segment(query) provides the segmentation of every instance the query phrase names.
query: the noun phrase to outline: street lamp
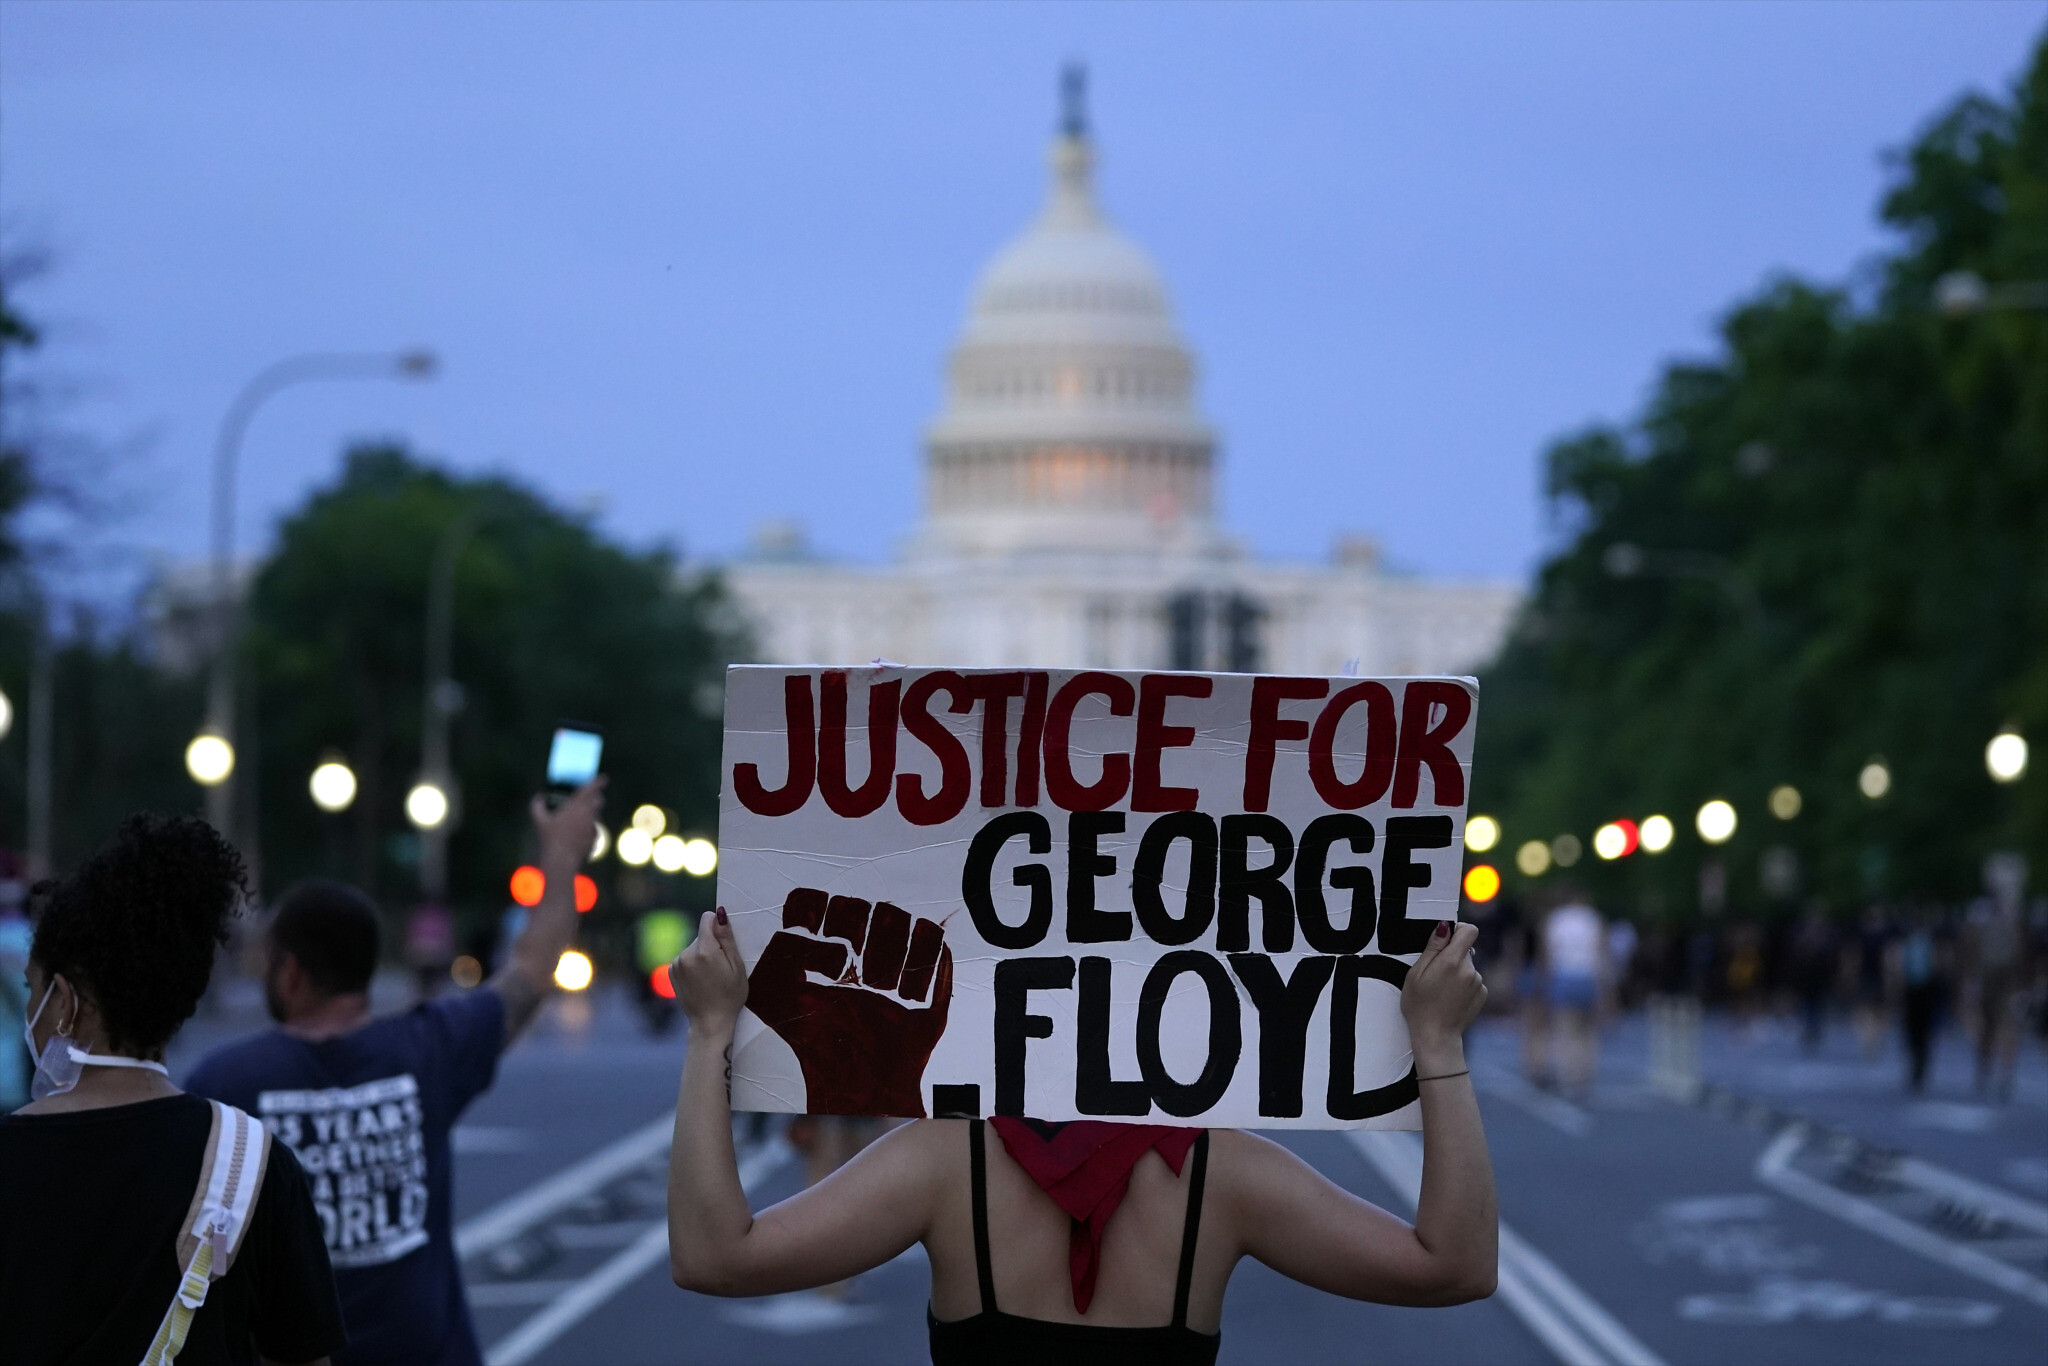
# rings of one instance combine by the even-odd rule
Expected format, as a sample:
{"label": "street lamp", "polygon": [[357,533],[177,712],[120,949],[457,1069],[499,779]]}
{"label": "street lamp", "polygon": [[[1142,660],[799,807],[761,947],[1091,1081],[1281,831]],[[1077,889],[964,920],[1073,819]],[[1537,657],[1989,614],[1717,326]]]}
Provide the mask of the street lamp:
{"label": "street lamp", "polygon": [[1465,833],[1465,846],[1474,853],[1485,853],[1493,849],[1499,842],[1502,832],[1499,822],[1493,817],[1486,815],[1475,815],[1468,821]]}
{"label": "street lamp", "polygon": [[1676,834],[1672,820],[1661,814],[1653,814],[1642,821],[1639,830],[1640,844],[1644,851],[1653,855],[1661,853],[1671,845]]}
{"label": "street lamp", "polygon": [[436,832],[445,824],[451,812],[451,801],[445,789],[430,781],[423,779],[415,784],[405,798],[405,811],[410,822],[424,833]]}
{"label": "street lamp", "polygon": [[433,352],[417,348],[397,353],[315,353],[286,358],[257,373],[234,398],[225,413],[217,436],[212,477],[211,552],[212,663],[209,678],[206,726],[187,751],[189,769],[194,746],[210,734],[228,748],[227,766],[218,779],[198,779],[207,786],[207,817],[217,830],[232,838],[232,788],[226,779],[232,771],[235,724],[234,648],[239,620],[231,586],[236,482],[242,439],[258,408],[273,395],[294,384],[324,379],[383,378],[426,380],[439,368]]}
{"label": "street lamp", "polygon": [[681,868],[693,876],[704,877],[717,869],[718,853],[715,845],[710,841],[700,837],[689,839],[683,843],[681,854]]}
{"label": "street lamp", "polygon": [[1886,796],[1892,784],[1892,775],[1887,763],[1882,757],[1874,757],[1859,770],[1857,782],[1860,791],[1868,800],[1879,801]]}
{"label": "street lamp", "polygon": [[2001,784],[2011,784],[2023,777],[2029,761],[2029,746],[2025,738],[2014,729],[2008,728],[1995,735],[1986,745],[1984,756],[1985,765],[1990,778]]}
{"label": "street lamp", "polygon": [[1796,787],[1789,784],[1780,784],[1772,789],[1768,796],[1767,805],[1772,815],[1783,822],[1795,819],[1803,808],[1803,797]]}
{"label": "street lamp", "polygon": [[354,801],[358,788],[356,776],[347,763],[338,757],[328,757],[311,771],[308,784],[311,797],[320,809],[331,814],[346,810]]}
{"label": "street lamp", "polygon": [[211,792],[219,790],[233,772],[236,758],[233,746],[224,736],[210,731],[203,731],[188,744],[184,755],[187,772],[193,779]]}
{"label": "street lamp", "polygon": [[414,821],[422,831],[420,875],[422,893],[428,902],[439,903],[446,895],[448,820],[455,784],[448,738],[449,721],[463,705],[463,689],[452,677],[452,642],[455,574],[460,556],[476,529],[481,515],[473,508],[463,508],[443,530],[430,567],[424,648],[426,679],[422,718],[422,784],[436,788],[445,799],[439,818],[429,822]]}
{"label": "street lamp", "polygon": [[11,700],[4,691],[0,691],[0,738],[4,738],[11,730],[14,717],[14,710]]}
{"label": "street lamp", "polygon": [[1732,837],[1737,827],[1738,821],[1736,810],[1728,801],[1717,798],[1704,803],[1696,814],[1695,823],[1698,833],[1705,842],[1712,845],[1722,844]]}

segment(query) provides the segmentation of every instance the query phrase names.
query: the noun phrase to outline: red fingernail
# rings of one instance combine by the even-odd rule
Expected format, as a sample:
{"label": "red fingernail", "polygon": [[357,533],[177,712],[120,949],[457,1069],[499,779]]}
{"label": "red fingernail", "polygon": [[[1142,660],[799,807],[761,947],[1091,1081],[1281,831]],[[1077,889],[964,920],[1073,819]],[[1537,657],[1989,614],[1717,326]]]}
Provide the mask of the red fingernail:
{"label": "red fingernail", "polygon": [[1439,921],[1433,936],[1439,938],[1443,938],[1447,936],[1451,933],[1451,922]]}
{"label": "red fingernail", "polygon": [[716,919],[718,923],[723,924],[728,923],[728,917],[725,908],[719,907],[716,911]]}

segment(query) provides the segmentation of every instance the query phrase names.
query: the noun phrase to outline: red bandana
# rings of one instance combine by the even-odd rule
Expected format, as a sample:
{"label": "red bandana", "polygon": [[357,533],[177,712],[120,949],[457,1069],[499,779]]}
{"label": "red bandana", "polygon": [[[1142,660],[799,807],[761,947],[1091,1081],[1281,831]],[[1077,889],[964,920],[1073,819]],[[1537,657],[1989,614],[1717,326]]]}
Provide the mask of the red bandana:
{"label": "red bandana", "polygon": [[1127,1192],[1131,1170],[1144,1153],[1155,1148],[1178,1176],[1200,1129],[1090,1121],[1048,1124],[1033,1120],[999,1117],[990,1120],[1011,1156],[1073,1220],[1070,1236],[1070,1270],[1075,1311],[1085,1315],[1092,1301],[1100,1262],[1102,1233]]}

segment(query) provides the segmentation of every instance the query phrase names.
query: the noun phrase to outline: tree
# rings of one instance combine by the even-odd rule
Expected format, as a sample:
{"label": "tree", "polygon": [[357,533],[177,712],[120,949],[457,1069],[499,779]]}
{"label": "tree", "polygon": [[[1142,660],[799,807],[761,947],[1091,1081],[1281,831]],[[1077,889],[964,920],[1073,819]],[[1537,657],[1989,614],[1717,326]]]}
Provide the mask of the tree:
{"label": "tree", "polygon": [[[1793,888],[1761,889],[1758,865],[1773,845],[1798,856],[1805,888],[1844,905],[1874,896],[1962,897],[1977,890],[1984,852],[2019,847],[2048,869],[2048,638],[2048,312],[2015,309],[1946,316],[1932,304],[1937,279],[1963,269],[1995,282],[2048,281],[2048,41],[2006,103],[1969,96],[1932,122],[1901,158],[1881,215],[1902,237],[1862,293],[1782,279],[1736,307],[1724,322],[1719,358],[1669,367],[1645,413],[1626,429],[1602,427],[1560,442],[1547,454],[1548,492],[1569,541],[1545,566],[1508,646],[1488,676],[1474,808],[1498,810],[1513,842],[1662,810],[1681,826],[1677,853],[1578,872],[1643,905],[1690,908],[1702,847],[1691,839],[1691,812],[1710,796],[1734,801],[1743,823],[1724,856],[1737,905],[1792,900]],[[1982,767],[1985,741],[2009,722],[2033,737],[2038,759],[2016,790],[1993,786]],[[1768,816],[1765,793],[1780,783],[1799,789],[1805,809],[1791,822]],[[1880,758],[1893,779],[1880,801],[1859,792],[1858,772]]]}
{"label": "tree", "polygon": [[[614,828],[638,802],[668,807],[686,831],[715,831],[724,665],[740,647],[721,586],[713,577],[684,577],[669,551],[632,552],[607,542],[590,525],[505,477],[464,478],[422,463],[400,447],[373,446],[348,451],[339,476],[283,521],[276,551],[255,579],[248,608],[245,660],[254,684],[254,755],[266,886],[316,872],[351,877],[392,906],[417,899],[417,845],[401,806],[421,764],[426,604],[430,566],[444,535],[460,516],[474,525],[454,570],[452,673],[463,693],[450,738],[462,809],[450,845],[450,901],[476,918],[506,904],[506,876],[523,859],[527,801],[540,785],[547,742],[557,721],[570,717],[604,727],[611,789],[607,820]],[[343,817],[325,816],[308,797],[308,774],[329,751],[343,754],[359,778],[359,796]]]}

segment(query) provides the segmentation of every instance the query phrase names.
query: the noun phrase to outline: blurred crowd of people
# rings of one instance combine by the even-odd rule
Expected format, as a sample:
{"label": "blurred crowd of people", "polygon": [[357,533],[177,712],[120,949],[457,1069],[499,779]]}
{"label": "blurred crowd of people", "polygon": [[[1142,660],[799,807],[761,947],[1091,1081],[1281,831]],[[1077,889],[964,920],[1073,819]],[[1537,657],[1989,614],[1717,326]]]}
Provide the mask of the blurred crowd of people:
{"label": "blurred crowd of people", "polygon": [[1525,1076],[1538,1085],[1584,1096],[1594,1082],[1601,1022],[1656,997],[1685,998],[1727,1012],[1741,1036],[1754,1036],[1769,1020],[1794,1021],[1804,1048],[1816,1053],[1836,1024],[1852,1028],[1864,1057],[1882,1056],[1887,1035],[1896,1030],[1904,1059],[1904,1084],[1916,1093],[1928,1084],[1937,1039],[1945,1029],[1962,1028],[1974,1048],[1974,1091],[1989,1098],[2009,1099],[2019,1049],[2029,1035],[2048,1047],[2048,896],[2022,903],[2019,879],[1993,876],[1991,892],[1966,904],[1874,903],[1847,918],[1816,902],[1797,915],[1768,919],[1727,916],[1698,919],[1689,924],[1647,923],[1597,908],[1582,890],[1568,885],[1525,900],[1507,896],[1468,912],[1481,926],[1481,958],[1494,985],[1493,1008],[1520,1015]]}

